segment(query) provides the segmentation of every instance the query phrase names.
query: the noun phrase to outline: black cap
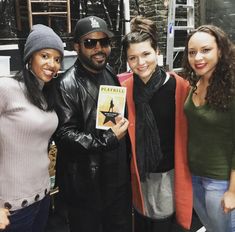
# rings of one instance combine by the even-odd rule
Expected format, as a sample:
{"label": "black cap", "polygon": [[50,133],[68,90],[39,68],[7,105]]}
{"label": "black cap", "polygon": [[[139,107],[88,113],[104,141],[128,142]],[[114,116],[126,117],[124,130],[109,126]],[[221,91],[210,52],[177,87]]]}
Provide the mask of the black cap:
{"label": "black cap", "polygon": [[74,34],[74,40],[75,42],[79,42],[81,38],[82,37],[90,33],[95,32],[102,32],[106,34],[109,38],[112,37],[113,37],[113,33],[110,31],[108,29],[106,22],[102,19],[98,17],[94,16],[90,16],[81,19],[78,21],[75,27]]}

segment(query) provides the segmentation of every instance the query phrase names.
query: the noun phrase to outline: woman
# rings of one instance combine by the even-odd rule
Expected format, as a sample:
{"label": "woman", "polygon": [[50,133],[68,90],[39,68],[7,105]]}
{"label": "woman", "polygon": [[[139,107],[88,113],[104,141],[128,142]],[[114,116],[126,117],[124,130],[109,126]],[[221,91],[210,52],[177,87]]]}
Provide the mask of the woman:
{"label": "woman", "polygon": [[9,214],[9,210],[8,209],[0,208],[0,230],[1,230],[5,229],[8,224],[9,224],[9,220],[8,218]]}
{"label": "woman", "polygon": [[185,104],[185,110],[189,125],[189,142],[188,146],[189,164],[192,173],[194,202],[194,207],[199,217],[209,232],[228,232],[235,231],[235,224],[232,228],[232,220],[235,220],[235,212],[231,210],[235,209],[235,102],[235,47],[224,32],[218,27],[211,25],[202,25],[190,34],[187,40],[184,56],[184,62],[185,75],[191,86],[191,90]]}
{"label": "woman", "polygon": [[191,177],[187,165],[186,145],[187,131],[185,117],[183,113],[183,104],[188,91],[188,83],[174,73],[169,74],[159,67],[157,61],[158,50],[157,45],[156,27],[154,22],[140,16],[138,16],[131,21],[131,32],[124,37],[123,42],[123,49],[126,53],[127,62],[134,74],[121,84],[127,87],[127,95],[128,117],[130,123],[128,128],[132,146],[132,156],[131,165],[132,181],[133,201],[135,212],[135,232],[149,232],[162,231],[167,232],[172,230],[175,214],[179,224],[181,224],[184,228],[189,229],[191,224],[192,210],[192,202]]}
{"label": "woman", "polygon": [[56,77],[60,68],[64,50],[62,41],[54,32],[51,28],[43,25],[34,25],[26,41],[24,52],[24,66],[23,71],[18,74],[13,78],[9,77],[4,77],[0,78],[0,150],[0,207],[8,209],[10,213],[9,218],[10,223],[4,231],[11,232],[30,232],[28,231],[40,232],[44,231],[47,220],[49,209],[49,198],[50,182],[48,168],[49,164],[48,151],[48,143],[58,124],[58,119],[54,110],[53,95],[54,77]]}

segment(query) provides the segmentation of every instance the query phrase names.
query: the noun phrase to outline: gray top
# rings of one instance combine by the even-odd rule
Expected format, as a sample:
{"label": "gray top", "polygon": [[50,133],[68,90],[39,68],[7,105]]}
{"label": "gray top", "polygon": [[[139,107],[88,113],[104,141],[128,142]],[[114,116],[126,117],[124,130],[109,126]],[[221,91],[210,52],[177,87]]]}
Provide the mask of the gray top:
{"label": "gray top", "polygon": [[150,177],[145,180],[147,181],[141,183],[143,194],[145,209],[146,216],[155,219],[162,219],[166,218],[170,216],[174,213],[175,209],[174,200],[174,169],[164,173],[150,173]]}
{"label": "gray top", "polygon": [[0,80],[0,207],[11,206],[10,210],[15,210],[29,205],[43,198],[46,192],[49,193],[50,183],[48,167],[49,163],[48,152],[48,143],[51,136],[57,127],[58,121],[57,115],[53,112],[44,112],[29,102],[26,98],[23,91],[24,87],[25,86],[12,78],[1,77]]}

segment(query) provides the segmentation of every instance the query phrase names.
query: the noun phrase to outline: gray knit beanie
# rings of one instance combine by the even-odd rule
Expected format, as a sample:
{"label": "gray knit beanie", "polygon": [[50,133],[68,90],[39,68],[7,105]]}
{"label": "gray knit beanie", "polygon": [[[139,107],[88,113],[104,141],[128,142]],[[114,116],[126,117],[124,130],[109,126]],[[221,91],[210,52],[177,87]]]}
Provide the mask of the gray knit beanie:
{"label": "gray knit beanie", "polygon": [[32,55],[35,52],[46,48],[58,50],[61,54],[63,58],[64,52],[64,48],[63,43],[61,39],[51,28],[41,24],[37,24],[32,27],[32,29],[27,38],[24,50],[24,63],[27,63],[29,59]]}

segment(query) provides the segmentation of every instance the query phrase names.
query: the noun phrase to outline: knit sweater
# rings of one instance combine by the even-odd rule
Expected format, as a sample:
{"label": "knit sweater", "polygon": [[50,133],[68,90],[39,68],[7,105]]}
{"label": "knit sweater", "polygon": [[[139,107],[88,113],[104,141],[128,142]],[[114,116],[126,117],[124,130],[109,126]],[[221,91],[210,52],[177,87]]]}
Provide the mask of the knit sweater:
{"label": "knit sweater", "polygon": [[49,163],[48,152],[48,143],[51,136],[57,127],[58,121],[57,115],[53,112],[44,112],[29,102],[24,93],[24,84],[19,82],[12,78],[1,77],[0,80],[0,207],[6,207],[15,210],[29,205],[43,198],[49,192],[50,182],[48,168]]}
{"label": "knit sweater", "polygon": [[196,107],[192,100],[192,91],[191,91],[185,103],[185,112],[188,118],[189,134],[188,152],[190,169],[192,174],[219,180],[229,180],[231,169],[235,169],[235,98],[232,104],[231,109],[225,112],[217,111],[211,108],[206,103],[205,105]]}

